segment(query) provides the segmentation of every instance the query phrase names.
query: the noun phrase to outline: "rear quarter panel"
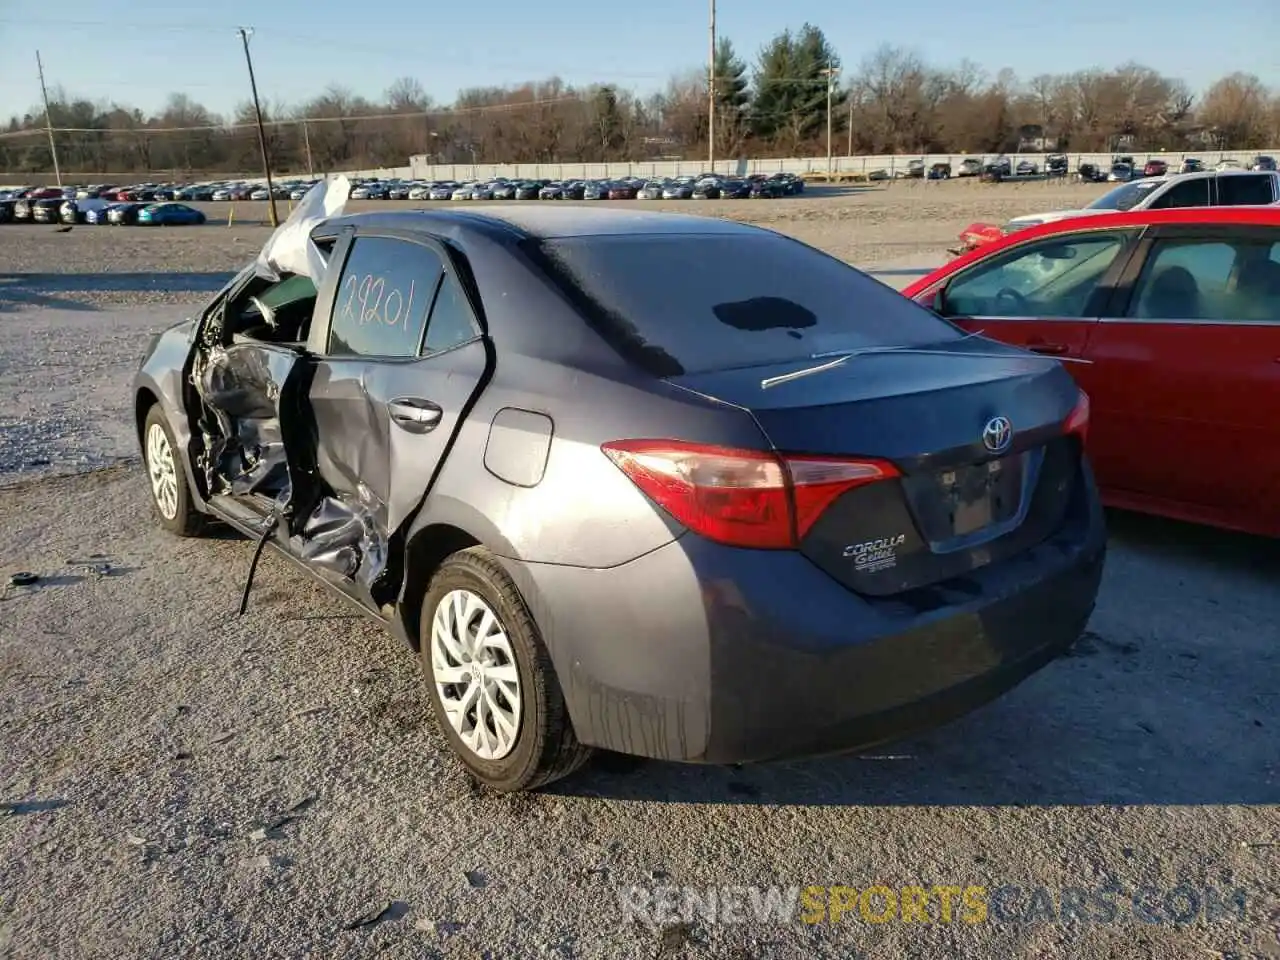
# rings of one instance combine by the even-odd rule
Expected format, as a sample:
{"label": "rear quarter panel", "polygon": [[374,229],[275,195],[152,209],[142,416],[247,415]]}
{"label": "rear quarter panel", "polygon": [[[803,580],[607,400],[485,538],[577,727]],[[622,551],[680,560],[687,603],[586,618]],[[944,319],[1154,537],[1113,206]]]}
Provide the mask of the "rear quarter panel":
{"label": "rear quarter panel", "polygon": [[[500,244],[484,242],[466,250],[495,352],[494,373],[459,432],[415,527],[471,514],[475,526],[489,528],[489,541],[480,532],[458,523],[497,552],[519,560],[603,568],[627,562],[674,539],[684,530],[654,504],[602,453],[601,444],[623,438],[675,438],[759,449],[765,439],[751,416],[736,407],[690,394],[633,370],[608,346],[530,264]],[[494,419],[507,408],[539,414],[551,420],[551,439],[545,458],[541,479],[532,486],[519,486],[497,476],[484,465]],[[509,453],[518,448],[522,438],[508,434],[503,440]],[[545,437],[531,432],[526,441],[545,448]]]}

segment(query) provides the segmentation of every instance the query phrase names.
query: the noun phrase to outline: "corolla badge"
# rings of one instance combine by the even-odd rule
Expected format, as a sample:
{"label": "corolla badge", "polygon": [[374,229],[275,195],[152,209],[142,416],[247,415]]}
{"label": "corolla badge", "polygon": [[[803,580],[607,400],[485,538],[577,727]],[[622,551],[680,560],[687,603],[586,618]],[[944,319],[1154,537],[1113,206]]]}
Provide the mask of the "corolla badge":
{"label": "corolla badge", "polygon": [[993,453],[1002,453],[1011,445],[1013,430],[1010,420],[1003,416],[996,416],[989,420],[985,425],[982,432],[982,441],[987,450]]}

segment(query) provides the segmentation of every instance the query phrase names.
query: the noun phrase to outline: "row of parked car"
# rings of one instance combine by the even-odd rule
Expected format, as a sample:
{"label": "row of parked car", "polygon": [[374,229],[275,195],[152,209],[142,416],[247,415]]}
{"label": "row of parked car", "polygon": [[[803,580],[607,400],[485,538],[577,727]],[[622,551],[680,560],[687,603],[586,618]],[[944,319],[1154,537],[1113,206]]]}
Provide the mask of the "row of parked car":
{"label": "row of parked car", "polygon": [[0,199],[0,223],[147,225],[161,226],[174,225],[196,225],[205,223],[207,218],[203,212],[186,204],[173,201],[115,201],[99,199],[68,199],[58,196],[33,199]]}
{"label": "row of parked car", "polygon": [[[1126,182],[1142,178],[1161,177],[1175,173],[1183,174],[1209,172],[1210,168],[1200,158],[1186,157],[1175,168],[1166,161],[1159,159],[1149,159],[1142,165],[1137,164],[1132,156],[1114,156],[1110,167],[1106,169],[1094,164],[1082,164],[1079,170],[1080,178],[1090,182]],[[1235,159],[1223,158],[1212,167],[1213,172],[1244,170],[1259,172],[1275,172],[1277,168],[1276,160],[1271,156],[1257,155],[1247,167]]]}
{"label": "row of parked car", "polygon": [[349,198],[360,200],[415,200],[438,201],[489,200],[532,200],[733,199],[774,198],[801,194],[804,189],[804,178],[788,173],[734,177],[711,174],[697,176],[689,175],[671,178],[567,179],[512,179],[501,177],[483,181],[415,181],[367,179],[353,182]]}
{"label": "row of parked car", "polygon": [[[977,177],[983,180],[996,182],[1011,178],[1064,177],[1069,174],[1070,160],[1064,153],[1047,156],[1042,170],[1040,164],[1030,159],[1017,160],[1001,155],[991,159],[966,158],[954,166],[949,162],[936,162],[928,166],[923,159],[910,160],[905,170],[878,169],[868,173],[868,179],[876,181],[907,178],[937,180],[959,177]],[[1210,169],[1202,160],[1192,157],[1184,158],[1176,167],[1162,159],[1150,159],[1144,164],[1138,164],[1130,155],[1116,155],[1109,166],[1082,162],[1077,169],[1077,179],[1086,182],[1120,182],[1175,173],[1201,172]],[[1212,169],[1216,171],[1247,169],[1255,171],[1276,171],[1276,160],[1269,156],[1257,155],[1248,166],[1233,159],[1222,158]]]}

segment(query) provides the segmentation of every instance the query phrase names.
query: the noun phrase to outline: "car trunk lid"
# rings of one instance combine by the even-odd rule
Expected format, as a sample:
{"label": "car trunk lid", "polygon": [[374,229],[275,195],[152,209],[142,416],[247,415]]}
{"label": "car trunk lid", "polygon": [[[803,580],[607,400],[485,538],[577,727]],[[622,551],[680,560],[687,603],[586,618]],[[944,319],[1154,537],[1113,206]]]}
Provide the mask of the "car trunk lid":
{"label": "car trunk lid", "polygon": [[[888,595],[936,583],[1026,550],[1060,528],[1079,465],[1080,443],[1063,429],[1081,395],[1068,374],[1054,361],[977,338],[951,342],[946,348],[867,353],[817,371],[829,358],[675,376],[670,383],[749,411],[779,454],[889,461],[899,475],[854,487],[833,500],[799,539],[800,552],[846,586],[867,595]],[[999,435],[1001,423],[1008,425],[1008,437]],[[808,367],[815,372],[788,379]]]}

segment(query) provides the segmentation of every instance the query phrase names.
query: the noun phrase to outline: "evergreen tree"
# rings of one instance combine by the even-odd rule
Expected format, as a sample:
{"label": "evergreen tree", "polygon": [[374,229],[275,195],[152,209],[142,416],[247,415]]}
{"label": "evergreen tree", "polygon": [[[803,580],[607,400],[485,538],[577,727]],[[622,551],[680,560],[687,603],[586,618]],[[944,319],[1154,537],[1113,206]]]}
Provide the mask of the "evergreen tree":
{"label": "evergreen tree", "polygon": [[842,128],[840,107],[845,103],[848,93],[834,81],[829,81],[827,70],[839,70],[840,59],[820,28],[807,23],[798,32],[784,31],[762,48],[755,74],[755,96],[752,111],[752,130],[756,136],[774,141],[792,151],[809,142],[825,138],[827,124],[828,82],[835,84],[831,101],[833,113],[833,131]]}
{"label": "evergreen tree", "polygon": [[718,40],[714,62],[714,85],[716,97],[716,138],[717,154],[722,150],[732,151],[740,147],[747,134],[746,113],[751,100],[746,63],[738,57],[731,41],[725,36]]}

